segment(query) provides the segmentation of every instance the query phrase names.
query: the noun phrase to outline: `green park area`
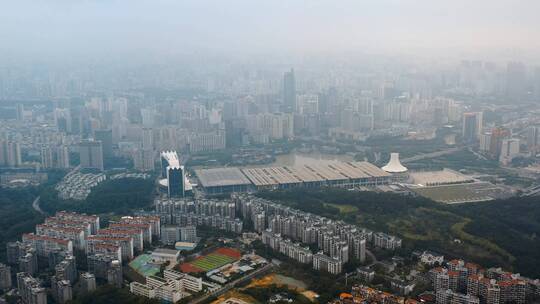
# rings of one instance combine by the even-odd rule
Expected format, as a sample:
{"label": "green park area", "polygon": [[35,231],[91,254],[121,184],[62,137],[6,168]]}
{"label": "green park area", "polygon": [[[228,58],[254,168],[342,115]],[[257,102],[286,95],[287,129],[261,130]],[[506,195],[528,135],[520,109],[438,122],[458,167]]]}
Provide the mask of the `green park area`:
{"label": "green park area", "polygon": [[153,199],[154,183],[152,179],[147,179],[123,178],[125,179],[109,180],[105,181],[94,188],[85,200],[81,201],[71,200],[62,200],[58,198],[58,194],[54,187],[45,187],[41,192],[41,208],[46,212],[51,214],[60,210],[65,210],[93,214],[115,213],[116,214],[129,214],[132,210],[141,209],[150,206]]}
{"label": "green park area", "polygon": [[503,200],[458,204],[444,204],[422,197],[389,193],[363,192],[329,188],[318,190],[295,189],[288,191],[261,192],[259,196],[277,201],[297,209],[335,219],[340,219],[376,231],[382,231],[403,237],[403,254],[415,250],[431,250],[439,252],[450,258],[461,258],[487,266],[500,266],[533,277],[540,277],[540,266],[537,262],[537,255],[540,250],[540,241],[536,236],[540,234],[540,205],[537,198],[516,197]]}

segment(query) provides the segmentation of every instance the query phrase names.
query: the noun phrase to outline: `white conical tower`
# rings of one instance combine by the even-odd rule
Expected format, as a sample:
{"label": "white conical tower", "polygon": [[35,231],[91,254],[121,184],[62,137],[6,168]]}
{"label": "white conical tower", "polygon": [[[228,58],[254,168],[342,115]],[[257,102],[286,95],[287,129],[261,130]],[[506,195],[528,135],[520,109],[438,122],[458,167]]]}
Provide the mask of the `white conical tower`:
{"label": "white conical tower", "polygon": [[408,169],[400,163],[399,158],[399,153],[391,153],[390,158],[390,159],[387,165],[383,166],[382,169],[383,170],[389,173],[404,173],[408,171]]}

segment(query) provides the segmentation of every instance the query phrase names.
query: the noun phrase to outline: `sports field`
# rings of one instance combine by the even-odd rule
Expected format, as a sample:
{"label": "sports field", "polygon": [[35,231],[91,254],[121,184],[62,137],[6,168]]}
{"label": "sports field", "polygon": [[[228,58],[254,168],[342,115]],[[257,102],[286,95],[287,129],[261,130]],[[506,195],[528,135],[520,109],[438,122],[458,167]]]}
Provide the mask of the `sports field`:
{"label": "sports field", "polygon": [[138,273],[145,277],[154,275],[160,272],[160,268],[158,265],[151,263],[152,259],[150,255],[146,254],[142,254],[128,264],[133,269]]}
{"label": "sports field", "polygon": [[238,251],[233,249],[227,248],[219,248],[211,253],[200,257],[193,261],[188,263],[184,263],[180,265],[180,270],[183,272],[207,272],[214,269],[219,268],[225,265],[233,262],[240,259],[241,255]]}

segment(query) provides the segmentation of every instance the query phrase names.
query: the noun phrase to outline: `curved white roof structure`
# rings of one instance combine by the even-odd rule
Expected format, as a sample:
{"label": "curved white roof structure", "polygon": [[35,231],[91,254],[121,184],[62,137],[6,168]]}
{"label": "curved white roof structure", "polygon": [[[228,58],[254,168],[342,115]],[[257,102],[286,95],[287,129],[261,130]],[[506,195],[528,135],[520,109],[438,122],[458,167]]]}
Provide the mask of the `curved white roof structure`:
{"label": "curved white roof structure", "polygon": [[387,165],[383,166],[382,169],[383,170],[389,173],[403,173],[408,171],[408,169],[400,163],[399,158],[399,153],[391,153],[390,158],[390,159]]}
{"label": "curved white roof structure", "polygon": [[167,161],[169,167],[174,168],[181,168],[177,152],[175,151],[164,151],[162,152],[161,153],[161,157]]}

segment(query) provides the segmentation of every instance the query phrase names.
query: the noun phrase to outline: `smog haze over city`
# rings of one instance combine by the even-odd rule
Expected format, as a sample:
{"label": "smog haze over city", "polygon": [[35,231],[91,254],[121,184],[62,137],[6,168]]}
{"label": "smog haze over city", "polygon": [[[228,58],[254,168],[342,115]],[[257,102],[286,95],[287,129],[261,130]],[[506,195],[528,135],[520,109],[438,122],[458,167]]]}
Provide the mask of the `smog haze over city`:
{"label": "smog haze over city", "polygon": [[530,56],[539,51],[540,22],[537,13],[540,9],[540,4],[535,0],[512,1],[507,0],[455,1],[401,1],[393,0],[371,1],[257,1],[164,1],[73,1],[57,0],[42,2],[22,0],[4,4],[1,14],[2,52],[15,57],[25,57],[40,62],[47,62],[46,56],[62,61],[68,59],[95,59],[120,58],[144,61],[157,59],[162,56],[173,59],[186,54],[201,53],[238,56],[280,54],[284,56],[295,55],[301,57],[318,54],[362,53],[399,55],[404,54],[411,55],[417,52],[434,57],[457,57],[464,53],[494,55],[509,59],[513,56]]}
{"label": "smog haze over city", "polygon": [[147,0],[18,0],[0,4],[0,303],[47,304],[153,303],[236,304],[267,303],[516,304],[540,302],[540,2],[531,0],[372,0],[291,0],[287,1]]}

